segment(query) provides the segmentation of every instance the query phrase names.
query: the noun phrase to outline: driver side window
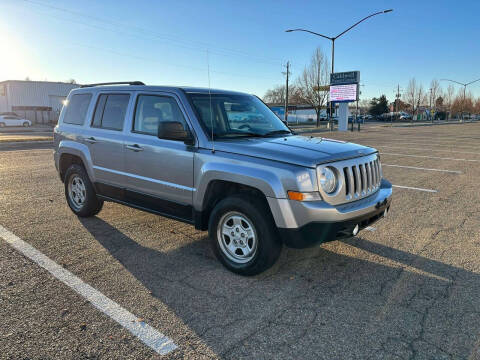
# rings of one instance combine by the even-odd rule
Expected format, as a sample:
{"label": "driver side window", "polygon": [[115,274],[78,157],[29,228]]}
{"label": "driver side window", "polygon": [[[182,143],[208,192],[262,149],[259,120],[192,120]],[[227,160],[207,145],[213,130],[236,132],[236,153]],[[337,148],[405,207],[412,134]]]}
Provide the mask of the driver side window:
{"label": "driver side window", "polygon": [[174,98],[166,96],[148,95],[139,95],[137,99],[133,128],[132,132],[150,135],[157,136],[158,130],[158,126],[160,122],[169,122],[174,121],[182,123],[184,129],[187,129],[186,122],[180,109]]}

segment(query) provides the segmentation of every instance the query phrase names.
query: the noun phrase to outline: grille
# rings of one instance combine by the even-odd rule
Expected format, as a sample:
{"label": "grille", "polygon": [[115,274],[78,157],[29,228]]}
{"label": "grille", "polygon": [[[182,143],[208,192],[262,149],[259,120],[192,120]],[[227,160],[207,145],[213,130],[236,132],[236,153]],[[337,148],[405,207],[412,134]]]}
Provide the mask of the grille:
{"label": "grille", "polygon": [[320,165],[317,169],[317,173],[320,177],[321,170],[326,167],[333,169],[337,173],[338,185],[336,191],[332,194],[325,194],[319,185],[319,188],[324,200],[331,204],[335,205],[358,200],[371,195],[379,189],[382,177],[382,171],[380,162],[377,154],[373,154],[368,156],[337,162],[330,164]]}

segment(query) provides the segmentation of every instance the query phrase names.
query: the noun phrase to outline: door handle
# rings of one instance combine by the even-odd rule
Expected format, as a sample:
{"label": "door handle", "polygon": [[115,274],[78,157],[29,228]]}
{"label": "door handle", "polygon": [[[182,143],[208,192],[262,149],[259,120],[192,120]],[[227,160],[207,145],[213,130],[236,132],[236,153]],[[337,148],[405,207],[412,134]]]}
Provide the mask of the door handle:
{"label": "door handle", "polygon": [[127,149],[137,152],[145,150],[137,144],[132,144],[134,145],[126,145],[126,146]]}
{"label": "door handle", "polygon": [[92,144],[96,143],[98,141],[93,137],[88,137],[90,138],[85,138],[84,140],[89,143]]}

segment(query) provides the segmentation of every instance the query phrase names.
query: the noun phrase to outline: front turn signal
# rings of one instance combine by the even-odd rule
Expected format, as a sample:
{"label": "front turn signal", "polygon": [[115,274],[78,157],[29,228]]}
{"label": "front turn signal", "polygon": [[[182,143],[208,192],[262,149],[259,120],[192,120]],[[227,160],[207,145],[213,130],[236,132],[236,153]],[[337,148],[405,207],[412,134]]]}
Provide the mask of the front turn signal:
{"label": "front turn signal", "polygon": [[317,201],[321,200],[321,195],[317,192],[304,192],[288,191],[288,197],[290,200],[301,201]]}

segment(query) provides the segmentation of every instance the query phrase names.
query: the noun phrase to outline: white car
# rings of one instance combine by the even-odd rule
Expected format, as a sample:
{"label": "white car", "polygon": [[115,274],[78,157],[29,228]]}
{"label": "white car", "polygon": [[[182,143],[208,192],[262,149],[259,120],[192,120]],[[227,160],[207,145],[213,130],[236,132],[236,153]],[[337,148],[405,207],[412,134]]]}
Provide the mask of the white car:
{"label": "white car", "polygon": [[17,116],[11,115],[1,115],[0,118],[0,128],[7,126],[19,126],[28,127],[32,125],[31,121]]}

